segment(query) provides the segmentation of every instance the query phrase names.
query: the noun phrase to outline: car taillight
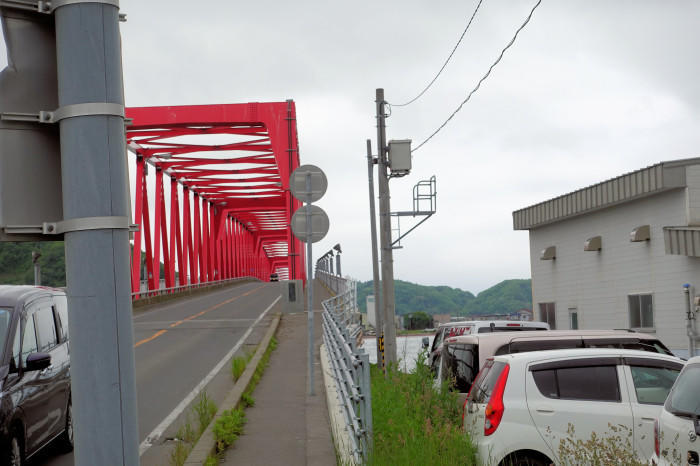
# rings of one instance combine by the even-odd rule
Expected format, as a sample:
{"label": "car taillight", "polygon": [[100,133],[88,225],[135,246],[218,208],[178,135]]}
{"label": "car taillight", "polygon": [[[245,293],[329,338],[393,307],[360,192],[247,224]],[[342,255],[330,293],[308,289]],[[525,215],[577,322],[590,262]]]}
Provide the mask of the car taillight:
{"label": "car taillight", "polygon": [[509,372],[509,366],[507,363],[503,368],[495,385],[489,400],[485,409],[485,416],[484,435],[487,436],[495,432],[499,425],[504,412],[503,396]]}
{"label": "car taillight", "polygon": [[659,425],[658,420],[657,418],[654,422],[654,450],[657,457],[661,456],[660,455],[660,446]]}

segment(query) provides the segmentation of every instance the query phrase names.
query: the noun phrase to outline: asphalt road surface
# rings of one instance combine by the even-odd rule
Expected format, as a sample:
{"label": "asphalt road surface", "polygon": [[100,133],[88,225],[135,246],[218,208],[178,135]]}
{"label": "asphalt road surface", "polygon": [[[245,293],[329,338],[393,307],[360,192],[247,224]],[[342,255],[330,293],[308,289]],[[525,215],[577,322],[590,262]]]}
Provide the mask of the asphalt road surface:
{"label": "asphalt road surface", "polygon": [[[194,297],[161,304],[157,308],[134,314],[135,363],[138,407],[139,439],[144,449],[144,441],[180,403],[212,370],[217,363],[226,355],[258,318],[279,296],[280,287],[278,283],[251,282]],[[51,444],[30,460],[30,466],[50,465],[55,466],[73,465],[73,454],[62,454]]]}

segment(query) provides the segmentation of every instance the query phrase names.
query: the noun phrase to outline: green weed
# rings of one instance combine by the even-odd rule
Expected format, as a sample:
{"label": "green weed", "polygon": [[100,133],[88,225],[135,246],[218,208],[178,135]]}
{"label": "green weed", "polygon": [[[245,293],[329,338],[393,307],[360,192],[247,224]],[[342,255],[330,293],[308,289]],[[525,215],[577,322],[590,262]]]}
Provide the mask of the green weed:
{"label": "green weed", "polygon": [[418,358],[415,369],[410,373],[399,372],[395,367],[389,367],[385,377],[375,365],[371,369],[372,410],[374,437],[374,448],[368,459],[368,465],[423,464],[458,465],[477,465],[476,450],[469,437],[461,427],[461,410],[458,404],[456,393],[448,391],[446,384],[439,389],[433,388],[433,379],[430,369],[425,363],[426,355],[424,351]]}
{"label": "green weed", "polygon": [[201,392],[195,405],[194,410],[197,416],[199,427],[199,432],[197,436],[198,438],[202,434],[213,418],[217,411],[217,407],[213,400],[211,400],[205,392]]}
{"label": "green weed", "polygon": [[243,433],[243,427],[246,421],[245,415],[242,409],[231,409],[233,410],[224,411],[221,416],[217,419],[214,425],[213,430],[216,442],[216,448],[217,452],[221,452],[234,443],[237,438]]}
{"label": "green weed", "polygon": [[236,357],[232,360],[232,364],[231,371],[234,382],[238,380],[243,373],[248,363],[254,354],[248,353],[243,356]]}
{"label": "green weed", "polygon": [[[195,404],[187,415],[185,423],[179,428],[176,435],[177,441],[174,448],[171,452],[170,463],[173,466],[182,466],[196,443],[213,418],[217,409],[216,404],[208,396],[205,392],[201,392]],[[198,423],[197,428],[193,427],[192,422],[192,417],[196,418]]]}
{"label": "green weed", "polygon": [[247,395],[251,395],[255,388],[259,382],[265,369],[269,364],[269,360],[271,356],[272,351],[277,348],[277,340],[273,337],[270,341],[269,345],[259,362],[258,366],[257,366],[249,385],[244,393],[243,398]]}
{"label": "green weed", "polygon": [[171,452],[170,460],[170,464],[175,466],[179,466],[183,465],[187,458],[192,448],[191,444],[181,442],[177,442],[174,449]]}
{"label": "green weed", "polygon": [[245,406],[246,407],[250,407],[254,406],[255,402],[255,401],[252,396],[248,393],[244,393],[242,396],[242,401]]}
{"label": "green weed", "polygon": [[632,466],[643,466],[649,464],[638,457],[633,448],[633,431],[625,425],[608,423],[608,431],[600,435],[594,431],[588,439],[577,438],[574,425],[568,422],[567,436],[559,441],[558,455],[561,465],[568,466],[583,464],[595,466],[611,466],[621,464]]}
{"label": "green weed", "polygon": [[219,464],[219,460],[217,457],[209,456],[208,456],[203,464],[203,466],[216,466]]}

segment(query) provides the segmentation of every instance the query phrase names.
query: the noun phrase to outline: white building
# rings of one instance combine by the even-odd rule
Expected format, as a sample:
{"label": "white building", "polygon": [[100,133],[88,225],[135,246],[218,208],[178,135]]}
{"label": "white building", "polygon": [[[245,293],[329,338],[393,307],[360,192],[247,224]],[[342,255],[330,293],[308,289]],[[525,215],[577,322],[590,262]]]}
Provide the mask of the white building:
{"label": "white building", "polygon": [[513,212],[515,230],[529,230],[534,319],[550,322],[551,327],[561,329],[580,328],[585,329],[630,328],[656,334],[661,341],[679,354],[687,354],[688,342],[686,323],[687,299],[682,285],[689,284],[690,297],[700,293],[700,157],[661,163]]}

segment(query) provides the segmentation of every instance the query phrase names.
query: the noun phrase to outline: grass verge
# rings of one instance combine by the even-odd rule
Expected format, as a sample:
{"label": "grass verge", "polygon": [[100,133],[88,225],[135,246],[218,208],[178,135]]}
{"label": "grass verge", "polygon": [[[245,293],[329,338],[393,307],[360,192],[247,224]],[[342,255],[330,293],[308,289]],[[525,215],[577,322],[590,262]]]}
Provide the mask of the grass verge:
{"label": "grass verge", "polygon": [[[236,439],[242,434],[246,419],[244,411],[246,407],[253,406],[255,402],[252,393],[256,387],[269,363],[272,351],[277,347],[277,340],[273,337],[258,364],[248,386],[242,395],[240,403],[236,408],[229,410],[223,412],[215,422],[213,428],[214,437],[216,442],[216,455],[207,457],[205,465],[216,465],[226,449],[235,443]],[[234,359],[232,363],[232,375],[234,382],[241,376],[252,355]]]}
{"label": "grass verge", "polygon": [[236,357],[232,360],[231,367],[231,372],[233,380],[235,383],[243,373],[248,363],[253,356],[253,353],[248,353],[243,356]]}
{"label": "grass verge", "polygon": [[394,367],[390,367],[385,377],[376,366],[372,366],[371,378],[374,449],[368,461],[370,465],[423,464],[458,465],[476,465],[476,450],[469,437],[461,428],[461,412],[454,392],[450,392],[445,386],[438,389],[433,389],[433,379],[429,368],[425,364],[425,352],[418,357],[415,369],[409,373],[400,372]]}
{"label": "grass verge", "polygon": [[170,463],[173,466],[182,466],[186,460],[190,452],[202,434],[213,418],[217,410],[216,404],[211,400],[205,392],[201,392],[195,404],[187,415],[185,424],[181,426],[176,435],[178,441],[171,452]]}

